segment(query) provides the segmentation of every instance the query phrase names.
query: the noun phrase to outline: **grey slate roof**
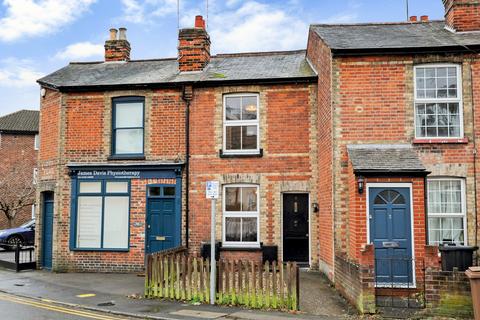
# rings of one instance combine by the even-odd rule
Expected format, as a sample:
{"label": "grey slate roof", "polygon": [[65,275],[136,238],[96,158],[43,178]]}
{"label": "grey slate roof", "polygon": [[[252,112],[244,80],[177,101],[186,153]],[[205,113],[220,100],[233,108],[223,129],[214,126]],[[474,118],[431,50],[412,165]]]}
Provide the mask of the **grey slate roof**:
{"label": "grey slate roof", "polygon": [[126,62],[117,62],[71,63],[67,66],[38,80],[39,83],[51,86],[55,88],[68,88],[97,86],[142,85],[191,82],[225,82],[230,81],[305,78],[313,78],[317,76],[306,60],[306,54],[304,50],[299,51],[238,54],[213,56],[207,67],[201,72],[179,73],[177,59],[142,60]]}
{"label": "grey slate roof", "polygon": [[400,144],[360,144],[356,145],[348,145],[347,149],[349,157],[352,162],[354,172],[421,172],[426,170],[415,151],[410,145]]}
{"label": "grey slate roof", "polygon": [[39,129],[39,111],[31,110],[21,110],[16,112],[0,117],[0,132],[7,132],[30,133],[38,133]]}
{"label": "grey slate roof", "polygon": [[456,47],[480,45],[480,32],[456,33],[450,31],[445,28],[445,22],[436,20],[435,21],[411,23],[410,22],[398,23],[381,23],[329,25],[327,24],[311,25],[311,27],[326,43],[332,50],[345,51],[352,50],[383,49],[402,49],[441,48]]}

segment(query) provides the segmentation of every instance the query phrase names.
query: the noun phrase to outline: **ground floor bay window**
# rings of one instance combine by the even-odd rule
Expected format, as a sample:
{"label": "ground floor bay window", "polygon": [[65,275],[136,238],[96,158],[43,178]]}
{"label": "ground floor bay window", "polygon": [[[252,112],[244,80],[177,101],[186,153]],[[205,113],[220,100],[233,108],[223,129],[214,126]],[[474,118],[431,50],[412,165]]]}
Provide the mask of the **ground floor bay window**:
{"label": "ground floor bay window", "polygon": [[116,250],[127,250],[129,245],[129,208],[130,198],[128,181],[114,181],[105,180],[101,181],[82,181],[78,182],[76,201],[75,249],[81,249]]}
{"label": "ground floor bay window", "polygon": [[466,223],[465,187],[465,183],[464,179],[454,178],[432,178],[427,181],[428,199],[428,220],[429,244],[434,245],[451,244],[466,245],[466,234],[465,229]]}

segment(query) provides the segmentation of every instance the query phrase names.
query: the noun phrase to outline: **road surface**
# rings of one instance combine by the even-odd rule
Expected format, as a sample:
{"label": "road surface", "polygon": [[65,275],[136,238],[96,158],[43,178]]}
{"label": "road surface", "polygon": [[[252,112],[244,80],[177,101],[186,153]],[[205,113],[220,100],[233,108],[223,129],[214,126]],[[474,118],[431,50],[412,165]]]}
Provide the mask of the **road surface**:
{"label": "road surface", "polygon": [[46,300],[35,300],[16,296],[0,292],[0,319],[5,320],[61,320],[82,320],[89,319],[110,320],[129,319],[121,316],[78,309],[77,308],[61,306],[50,301]]}

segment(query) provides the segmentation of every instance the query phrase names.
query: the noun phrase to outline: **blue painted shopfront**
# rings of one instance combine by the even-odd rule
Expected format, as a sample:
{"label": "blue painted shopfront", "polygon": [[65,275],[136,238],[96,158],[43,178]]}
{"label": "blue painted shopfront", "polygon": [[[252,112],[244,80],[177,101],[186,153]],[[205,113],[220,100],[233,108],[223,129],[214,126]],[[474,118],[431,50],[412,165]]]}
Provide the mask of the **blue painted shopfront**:
{"label": "blue painted shopfront", "polygon": [[[70,251],[129,251],[131,244],[130,238],[132,226],[131,221],[131,215],[132,197],[146,199],[144,224],[136,221],[134,227],[144,226],[145,246],[145,252],[153,252],[181,245],[181,200],[182,180],[181,175],[182,165],[146,166],[132,166],[111,167],[70,166],[72,188],[71,199],[70,240]],[[173,183],[159,184],[151,184],[149,179],[169,179]],[[132,182],[139,179],[146,184],[135,183],[135,189]]]}

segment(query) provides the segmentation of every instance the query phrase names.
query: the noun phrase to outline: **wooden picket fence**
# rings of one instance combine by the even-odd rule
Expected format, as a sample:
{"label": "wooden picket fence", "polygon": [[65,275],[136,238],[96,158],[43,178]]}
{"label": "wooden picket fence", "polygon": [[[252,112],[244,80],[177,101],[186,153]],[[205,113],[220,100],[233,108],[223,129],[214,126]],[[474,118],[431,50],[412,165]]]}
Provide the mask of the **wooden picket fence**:
{"label": "wooden picket fence", "polygon": [[[292,310],[298,310],[299,292],[299,282],[298,267],[295,262],[279,263],[275,262],[271,264],[267,261],[264,265],[250,261],[235,261],[219,260],[217,264],[217,273],[216,304],[241,305],[253,308],[262,308]],[[145,297],[150,298],[163,298],[195,302],[210,303],[210,260],[188,256],[183,252],[174,252],[164,253],[148,254],[146,262],[146,268]]]}

